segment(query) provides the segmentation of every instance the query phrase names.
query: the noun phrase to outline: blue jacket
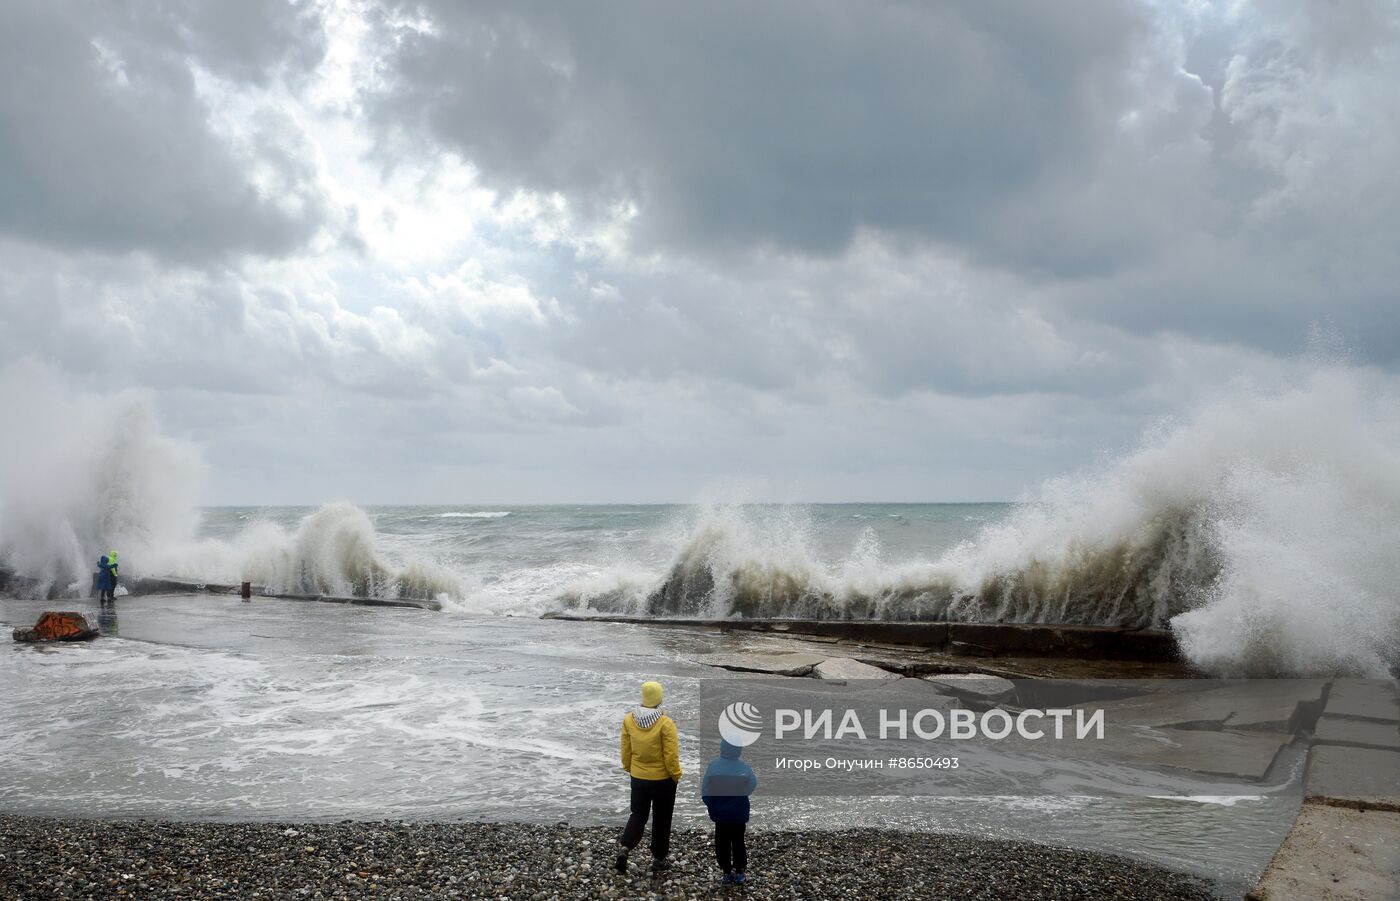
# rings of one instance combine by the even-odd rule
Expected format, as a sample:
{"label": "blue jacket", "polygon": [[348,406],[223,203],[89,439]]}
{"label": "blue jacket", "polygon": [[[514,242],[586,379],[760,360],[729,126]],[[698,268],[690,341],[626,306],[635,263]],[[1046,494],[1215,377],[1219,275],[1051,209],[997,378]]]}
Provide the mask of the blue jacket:
{"label": "blue jacket", "polygon": [[749,796],[756,790],[757,780],[751,767],[740,759],[741,748],[722,739],[720,749],[720,756],[710,762],[702,780],[701,795],[708,809],[710,817],[715,823],[747,823],[750,817],[750,805]]}
{"label": "blue jacket", "polygon": [[109,562],[109,558],[104,554],[98,561],[98,589],[104,591],[113,591],[116,586],[116,581],[115,566]]}

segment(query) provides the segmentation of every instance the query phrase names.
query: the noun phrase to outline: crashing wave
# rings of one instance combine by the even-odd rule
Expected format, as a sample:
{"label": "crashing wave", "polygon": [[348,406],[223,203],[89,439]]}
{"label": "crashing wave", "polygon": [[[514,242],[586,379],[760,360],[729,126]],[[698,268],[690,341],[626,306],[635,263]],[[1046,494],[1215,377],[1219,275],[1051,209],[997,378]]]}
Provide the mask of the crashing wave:
{"label": "crashing wave", "polygon": [[938,562],[881,566],[873,533],[868,532],[846,565],[834,573],[790,546],[775,554],[741,507],[707,511],[682,546],[663,580],[572,586],[563,596],[566,606],[644,615],[711,617],[1000,621],[1162,626],[1170,616],[1190,608],[1187,599],[1200,596],[1219,577],[1219,563],[1207,538],[1210,522],[1184,511],[1169,511],[1117,542],[1100,546],[1074,541],[1052,553],[1032,554],[1015,570],[979,569],[972,559],[979,546],[966,544]]}
{"label": "crashing wave", "polygon": [[155,550],[186,539],[197,525],[197,514],[190,502],[201,489],[205,469],[195,448],[160,434],[151,405],[142,394],[127,392],[105,397],[73,391],[49,367],[27,358],[0,370],[0,404],[11,427],[0,447],[0,566],[10,569],[29,594],[39,596],[87,593],[98,556],[115,547],[123,552],[123,563],[144,559]]}
{"label": "crashing wave", "polygon": [[1212,672],[1253,675],[1331,673],[1382,675],[1400,661],[1400,555],[1393,550],[1400,526],[1400,403],[1368,385],[1363,372],[1340,365],[1311,368],[1302,382],[1267,394],[1241,386],[1197,410],[1186,422],[1149,433],[1137,450],[1099,471],[1051,481],[1007,517],[934,561],[883,566],[871,532],[839,569],[822,565],[808,552],[801,529],[784,522],[758,522],[741,508],[708,509],[681,543],[663,579],[573,588],[560,598],[564,606],[650,615],[911,619],[1077,623],[1172,629],[1189,660]]}
{"label": "crashing wave", "polygon": [[216,582],[251,581],[279,594],[321,594],[339,596],[435,600],[461,598],[464,590],[455,575],[441,567],[413,560],[399,567],[382,558],[375,550],[376,532],[366,511],[345,502],[325,505],[301,520],[293,533],[269,522],[254,522],[229,541],[210,540],[172,549],[162,570],[172,575]]}
{"label": "crashing wave", "polygon": [[392,563],[376,553],[374,527],[365,512],[348,504],[329,504],[304,519],[294,533],[255,520],[231,541],[195,541],[205,468],[196,447],[162,434],[149,400],[139,392],[100,396],[75,390],[46,365],[24,359],[0,370],[0,404],[9,422],[19,424],[0,445],[0,573],[8,593],[40,597],[87,596],[97,558],[111,548],[120,551],[124,576],[172,576],[210,582],[252,581],[280,592],[423,599],[460,598],[463,590],[453,574],[425,562]]}

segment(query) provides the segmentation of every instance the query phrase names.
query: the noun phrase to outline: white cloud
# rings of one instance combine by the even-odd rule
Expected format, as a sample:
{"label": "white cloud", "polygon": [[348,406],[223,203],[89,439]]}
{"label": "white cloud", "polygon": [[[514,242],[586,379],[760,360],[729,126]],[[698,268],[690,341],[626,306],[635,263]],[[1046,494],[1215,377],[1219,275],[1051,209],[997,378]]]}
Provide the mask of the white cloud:
{"label": "white cloud", "polygon": [[[94,388],[147,388],[173,428],[209,447],[216,500],[426,500],[437,490],[468,498],[484,472],[498,499],[681,499],[712,479],[756,480],[776,497],[1000,498],[1111,447],[1238,374],[1272,378],[1324,318],[1366,363],[1400,368],[1394,286],[1400,279],[1400,187],[1390,173],[1400,148],[1394,7],[1358,3],[1324,16],[1309,4],[1028,6],[1012,16],[981,4],[875,7],[855,22],[836,5],[649,9],[619,31],[603,11],[333,0],[313,5],[275,2],[239,23],[208,7],[103,6],[86,19],[42,4],[7,7],[9,88],[0,99],[0,303],[0,353],[41,356]],[[696,40],[682,48],[664,38],[681,26]]]}

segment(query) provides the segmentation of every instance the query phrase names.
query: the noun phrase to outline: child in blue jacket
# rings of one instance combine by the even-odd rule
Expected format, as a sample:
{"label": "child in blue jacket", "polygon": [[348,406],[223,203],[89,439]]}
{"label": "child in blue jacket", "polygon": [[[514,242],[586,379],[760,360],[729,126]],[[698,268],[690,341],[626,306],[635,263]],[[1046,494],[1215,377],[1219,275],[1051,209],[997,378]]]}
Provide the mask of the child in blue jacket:
{"label": "child in blue jacket", "polygon": [[744,839],[747,822],[750,816],[750,796],[756,788],[757,780],[752,768],[740,758],[741,748],[721,739],[720,756],[710,762],[701,784],[701,795],[715,824],[715,851],[718,864],[723,871],[722,882],[726,884],[744,884],[746,879],[747,853]]}

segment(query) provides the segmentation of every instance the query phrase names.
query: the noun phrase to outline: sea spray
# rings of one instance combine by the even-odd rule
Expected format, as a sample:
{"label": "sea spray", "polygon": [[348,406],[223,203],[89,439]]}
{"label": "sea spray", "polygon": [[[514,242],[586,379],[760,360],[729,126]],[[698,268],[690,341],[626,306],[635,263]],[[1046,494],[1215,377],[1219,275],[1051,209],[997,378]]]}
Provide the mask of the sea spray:
{"label": "sea spray", "polygon": [[0,563],[29,578],[36,593],[87,594],[98,555],[117,548],[128,575],[164,549],[190,540],[199,521],[193,503],[203,489],[204,467],[196,447],[161,434],[149,397],[134,391],[102,396],[76,389],[47,365],[26,358],[0,370],[0,406],[10,426],[0,447]]}
{"label": "sea spray", "polygon": [[930,527],[932,508],[819,508],[713,504],[689,508],[510,508],[483,506],[365,510],[337,503],[303,514],[290,511],[208,512],[219,538],[193,540],[202,467],[194,448],[159,433],[150,405],[138,393],[101,397],[75,391],[36,363],[0,376],[6,408],[25,423],[0,449],[0,561],[63,591],[84,591],[90,562],[111,546],[122,550],[123,570],[217,582],[255,581],[281,591],[437,598],[451,611],[535,615],[552,606],[658,615],[984,620],[1110,624],[1173,629],[1190,659],[1208,671],[1226,674],[1383,673],[1397,661],[1400,506],[1400,407],[1378,374],[1340,365],[1312,365],[1287,384],[1268,390],[1235,384],[1192,413],[1149,431],[1137,449],[1106,465],[1051,481],[1017,506],[951,512],[958,528]]}
{"label": "sea spray", "polygon": [[266,523],[253,522],[230,541],[196,540],[205,468],[198,447],[163,434],[148,395],[136,391],[102,395],[79,390],[45,364],[27,358],[0,369],[0,407],[13,426],[0,446],[0,566],[20,574],[27,593],[61,596],[86,596],[98,556],[116,548],[126,576],[176,576],[202,581],[253,581],[278,591],[427,599],[461,597],[462,588],[455,576],[430,563],[412,559],[397,566],[377,554],[375,529],[365,511],[347,504],[331,504],[308,516],[292,534]]}
{"label": "sea spray", "polygon": [[452,572],[431,563],[412,560],[399,567],[391,564],[376,550],[377,536],[368,513],[349,503],[330,503],[305,516],[291,532],[273,523],[254,520],[230,540],[208,540],[174,550],[165,570],[175,576],[227,582],[252,581],[276,593],[392,598],[439,599],[461,598],[463,591],[461,580]]}
{"label": "sea spray", "polygon": [[1007,523],[933,561],[886,562],[874,530],[862,529],[849,553],[835,567],[823,564],[811,548],[806,530],[791,525],[805,517],[803,509],[721,505],[699,507],[664,576],[615,582],[599,579],[570,586],[561,597],[568,606],[660,616],[817,618],[821,619],[1002,620],[1150,625],[1155,612],[1166,612],[1173,594],[1193,590],[1213,572],[1208,566],[1189,567],[1178,573],[1163,571],[1167,561],[1190,557],[1201,542],[1191,537],[1205,526],[1176,516],[1115,538],[1109,547],[1096,546],[1081,537],[1060,548],[1044,547],[1013,565],[997,559],[1001,545],[1049,512],[1029,506],[1021,508]]}
{"label": "sea spray", "polygon": [[817,563],[791,510],[778,516],[739,506],[699,508],[665,573],[649,582],[632,579],[620,584],[595,579],[562,592],[561,602],[572,607],[669,616],[867,618],[1079,623],[1172,629],[1190,660],[1208,671],[1235,675],[1383,674],[1400,659],[1400,403],[1354,366],[1313,362],[1293,381],[1270,390],[1238,384],[1177,422],[1150,430],[1136,450],[1102,468],[1049,481],[1004,519],[984,527],[976,537],[930,560],[883,565],[877,544],[863,534],[842,566]]}
{"label": "sea spray", "polygon": [[1173,619],[1172,626],[1189,658],[1214,672],[1249,675],[1307,673],[1381,675],[1400,664],[1400,517],[1400,405],[1391,394],[1369,388],[1357,372],[1338,366],[1320,367],[1305,386],[1273,396],[1225,400],[1213,410],[1214,434],[1248,442],[1259,451],[1250,460],[1231,467],[1223,482],[1215,537],[1223,563],[1221,575],[1205,603]]}

